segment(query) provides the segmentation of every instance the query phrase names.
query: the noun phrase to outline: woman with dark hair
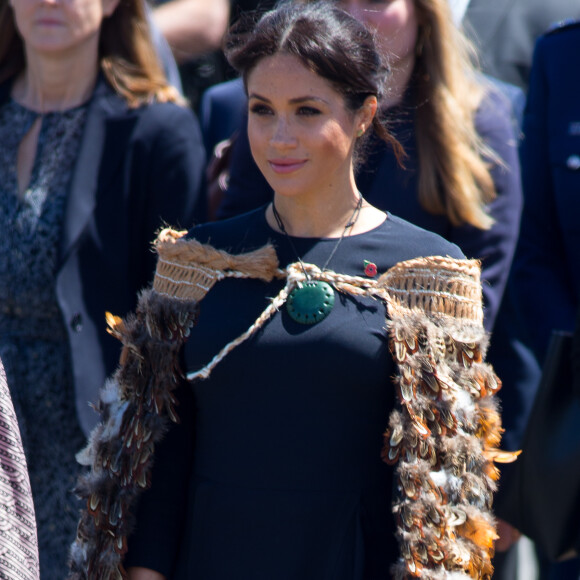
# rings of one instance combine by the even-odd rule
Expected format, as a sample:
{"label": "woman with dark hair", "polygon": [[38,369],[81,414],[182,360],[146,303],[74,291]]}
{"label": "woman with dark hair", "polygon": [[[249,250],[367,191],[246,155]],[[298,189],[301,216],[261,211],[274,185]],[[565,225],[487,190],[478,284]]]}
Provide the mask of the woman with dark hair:
{"label": "woman with dark hair", "polygon": [[[489,357],[506,387],[501,394],[507,442],[510,449],[518,449],[537,383],[538,370],[522,339],[521,321],[514,311],[518,298],[507,283],[518,236],[522,201],[520,173],[512,103],[506,95],[514,92],[525,100],[520,91],[483,76],[474,65],[473,48],[452,20],[448,0],[340,0],[338,4],[375,32],[380,49],[391,70],[387,94],[381,103],[381,112],[406,152],[402,165],[391,148],[373,135],[369,136],[365,153],[355,170],[356,183],[363,196],[377,208],[389,211],[456,244],[468,258],[480,260],[482,270],[485,329],[493,332]],[[214,183],[223,187],[213,187],[209,207],[220,220],[261,207],[273,197],[272,189],[252,159],[244,120],[239,114],[237,124],[229,127],[237,136],[229,152],[229,164],[213,164],[223,172]],[[228,120],[246,99],[240,82],[210,88],[201,111],[202,127],[211,129]],[[498,547],[502,552],[507,546],[501,542]]]}
{"label": "woman with dark hair", "polygon": [[[389,123],[389,128],[405,149],[406,156],[402,165],[389,147],[371,135],[366,149],[367,153],[355,169],[356,182],[363,195],[376,207],[389,211],[458,245],[468,258],[481,259],[486,329],[491,330],[494,326],[516,245],[522,202],[519,166],[511,103],[495,83],[479,74],[474,67],[473,48],[453,22],[447,0],[342,0],[339,5],[376,32],[379,48],[391,71],[387,93],[381,104],[383,116]],[[226,191],[215,215],[220,220],[258,208],[272,198],[272,189],[252,160],[242,118],[231,130],[239,133],[232,150]],[[228,92],[232,110],[236,108],[235,102],[244,99],[243,91],[233,81]],[[220,110],[221,119],[228,117]],[[210,113],[202,109],[202,116]]]}
{"label": "woman with dark hair", "polygon": [[191,226],[205,161],[196,119],[181,103],[176,90],[167,84],[152,48],[142,0],[79,0],[49,2],[44,0],[0,0],[0,238],[0,350],[18,415],[28,462],[38,525],[42,579],[62,580],[66,573],[67,546],[73,541],[79,507],[71,491],[78,471],[74,457],[99,416],[89,406],[118,361],[119,345],[106,332],[105,311],[128,312],[135,307],[137,291],[151,280],[155,264],[148,245],[165,221]]}
{"label": "woman with dark hair", "polygon": [[228,40],[228,57],[241,73],[250,99],[248,133],[255,161],[275,192],[273,202],[241,217],[193,228],[187,235],[167,229],[157,239],[158,264],[153,286],[141,295],[136,314],[125,319],[110,316],[111,332],[125,343],[120,366],[101,395],[102,421],[79,460],[90,467],[77,488],[87,503],[72,551],[73,578],[108,578],[127,572],[130,579],[342,580],[398,578],[490,578],[494,523],[489,511],[501,428],[493,397],[499,385],[491,369],[482,362],[485,341],[478,266],[447,241],[368,204],[355,186],[353,157],[363,134],[371,130],[399,149],[376,114],[384,94],[385,70],[371,33],[355,19],[331,4],[323,4],[281,7],[265,15],[253,29],[233,31]]}

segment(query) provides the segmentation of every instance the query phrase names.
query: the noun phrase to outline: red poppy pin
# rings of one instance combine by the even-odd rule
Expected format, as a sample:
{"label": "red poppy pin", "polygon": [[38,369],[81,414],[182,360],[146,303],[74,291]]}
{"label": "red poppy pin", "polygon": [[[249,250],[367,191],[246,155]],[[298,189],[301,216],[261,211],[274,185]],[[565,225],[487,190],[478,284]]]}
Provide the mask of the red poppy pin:
{"label": "red poppy pin", "polygon": [[367,260],[364,260],[364,272],[367,277],[372,277],[376,276],[377,272],[377,268],[376,264]]}

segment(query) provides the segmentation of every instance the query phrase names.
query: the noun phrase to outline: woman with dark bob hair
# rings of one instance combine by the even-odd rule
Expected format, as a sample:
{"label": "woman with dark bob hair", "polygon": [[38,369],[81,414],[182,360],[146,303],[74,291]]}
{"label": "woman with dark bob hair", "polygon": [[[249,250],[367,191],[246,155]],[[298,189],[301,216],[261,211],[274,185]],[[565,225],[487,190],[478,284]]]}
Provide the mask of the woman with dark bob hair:
{"label": "woman with dark bob hair", "polygon": [[27,458],[37,521],[42,580],[61,580],[67,574],[68,546],[74,540],[79,506],[72,491],[79,472],[75,456],[99,418],[89,404],[95,401],[106,377],[115,370],[121,348],[106,330],[106,311],[127,313],[135,309],[138,290],[151,281],[156,261],[150,250],[151,239],[165,222],[191,227],[205,162],[197,120],[164,76],[151,41],[143,0],[0,0],[0,273],[0,351],[18,417]]}
{"label": "woman with dark bob hair", "polygon": [[88,467],[77,488],[87,503],[72,550],[72,578],[188,579],[213,580],[339,580],[399,578],[490,578],[495,528],[490,509],[497,471],[492,461],[512,457],[497,450],[501,428],[493,396],[500,386],[491,368],[482,362],[485,346],[478,263],[464,259],[459,249],[441,238],[369,205],[354,185],[353,154],[362,135],[373,130],[397,147],[375,114],[385,89],[386,72],[371,35],[361,23],[329,3],[306,6],[284,6],[264,15],[252,29],[235,28],[228,38],[228,57],[243,77],[248,95],[249,135],[253,156],[275,192],[273,203],[239,217],[181,232],[167,228],[157,238],[158,265],[153,285],[142,293],[135,314],[124,319],[110,315],[111,332],[125,344],[119,369],[107,383],[101,398],[102,421],[79,460]]}

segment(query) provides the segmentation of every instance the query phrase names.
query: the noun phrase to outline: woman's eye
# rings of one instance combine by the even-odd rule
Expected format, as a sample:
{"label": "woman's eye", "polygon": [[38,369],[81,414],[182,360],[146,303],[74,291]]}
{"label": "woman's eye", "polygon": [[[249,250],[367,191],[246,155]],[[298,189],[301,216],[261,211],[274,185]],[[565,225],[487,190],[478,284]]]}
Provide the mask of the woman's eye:
{"label": "woman's eye", "polygon": [[257,115],[262,116],[272,114],[272,110],[267,106],[263,104],[255,104],[251,106],[250,107],[250,112]]}
{"label": "woman's eye", "polygon": [[314,107],[308,106],[301,106],[298,110],[298,114],[304,116],[313,116],[321,114],[320,110]]}

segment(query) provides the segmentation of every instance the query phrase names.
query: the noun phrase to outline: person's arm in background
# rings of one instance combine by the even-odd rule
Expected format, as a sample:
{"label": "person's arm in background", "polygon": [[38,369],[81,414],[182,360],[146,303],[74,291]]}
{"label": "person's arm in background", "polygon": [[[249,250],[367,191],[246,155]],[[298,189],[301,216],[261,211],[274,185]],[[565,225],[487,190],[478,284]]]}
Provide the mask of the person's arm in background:
{"label": "person's arm in background", "polygon": [[153,8],[153,18],[169,45],[178,64],[183,63],[220,48],[223,36],[229,24],[230,10],[229,0],[169,0]]}
{"label": "person's arm in background", "polygon": [[515,136],[511,105],[505,96],[491,87],[476,116],[476,128],[486,144],[499,157],[500,162],[493,163],[491,173],[497,196],[489,205],[489,212],[495,222],[489,230],[483,230],[470,226],[455,227],[446,238],[458,245],[469,258],[481,259],[485,322],[485,326],[488,331],[492,331],[505,289],[517,242],[522,206],[522,193],[517,144],[517,140]]}

